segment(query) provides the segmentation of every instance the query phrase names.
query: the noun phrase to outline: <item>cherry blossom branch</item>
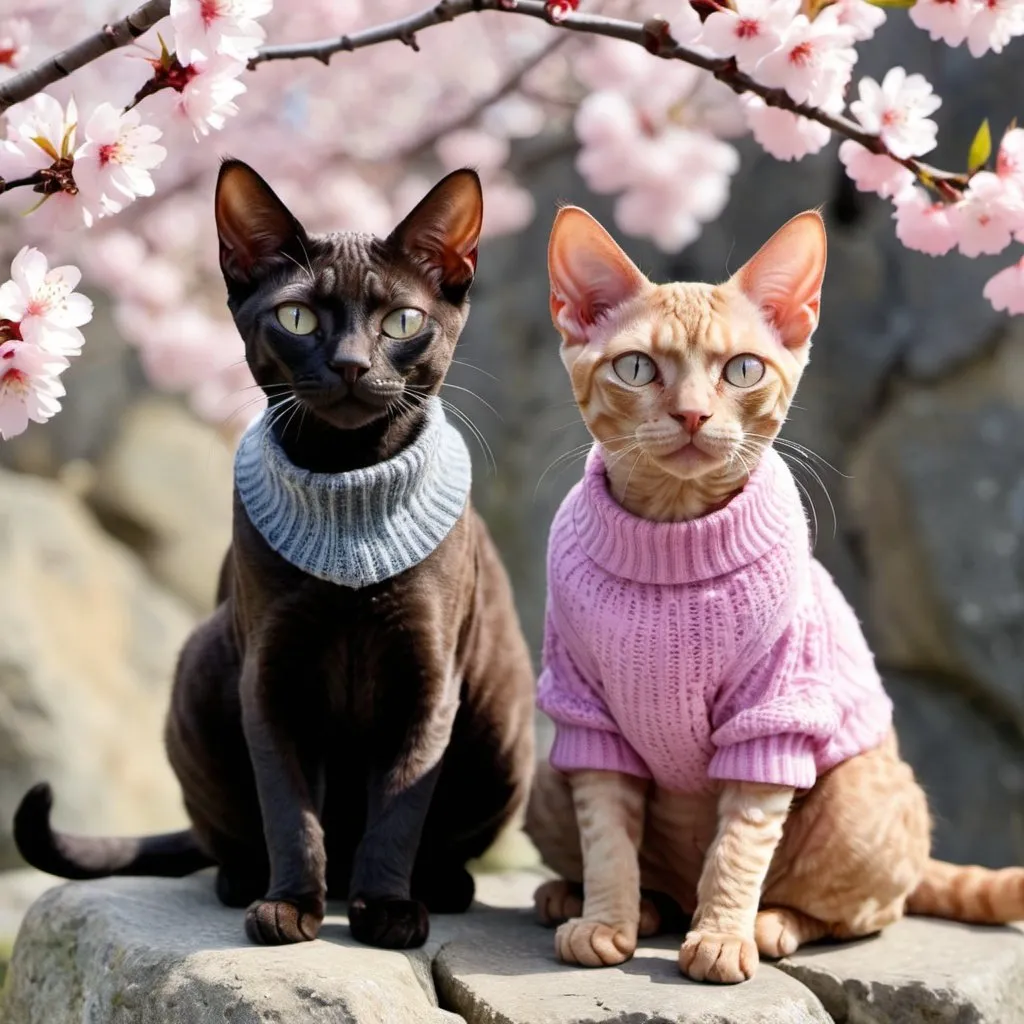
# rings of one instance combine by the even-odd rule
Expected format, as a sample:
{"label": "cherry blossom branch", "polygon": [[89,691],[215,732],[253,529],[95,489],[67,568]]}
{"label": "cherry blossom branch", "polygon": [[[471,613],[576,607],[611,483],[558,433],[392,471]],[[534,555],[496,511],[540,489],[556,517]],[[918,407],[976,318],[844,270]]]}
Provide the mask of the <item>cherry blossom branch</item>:
{"label": "cherry blossom branch", "polygon": [[734,60],[710,57],[678,44],[671,36],[667,22],[660,18],[653,18],[643,23],[594,14],[572,12],[555,19],[544,0],[441,0],[436,5],[415,15],[351,34],[302,44],[263,47],[249,63],[250,69],[271,60],[313,58],[327,65],[334,54],[348,52],[389,41],[400,41],[417,50],[416,34],[424,29],[448,22],[467,14],[488,11],[537,18],[563,30],[614,38],[640,45],[654,55],[666,59],[680,60],[707,71],[738,94],[750,93],[761,97],[767,105],[786,110],[821,124],[877,154],[887,155],[911,171],[920,180],[952,199],[966,184],[968,176],[935,168],[918,160],[893,157],[880,137],[864,131],[857,123],[843,116],[830,114],[817,107],[795,101],[782,89],[768,87],[738,69]]}
{"label": "cherry blossom branch", "polygon": [[[967,175],[940,170],[915,159],[894,158],[880,137],[867,132],[850,119],[792,99],[783,89],[768,87],[738,69],[734,60],[710,57],[678,44],[671,36],[667,22],[657,17],[642,23],[600,15],[574,12],[555,18],[545,0],[441,0],[433,6],[411,16],[349,34],[308,43],[264,46],[248,63],[251,70],[270,60],[316,59],[327,65],[336,53],[349,52],[390,41],[399,41],[418,51],[417,33],[468,14],[486,11],[532,17],[568,31],[620,39],[641,46],[659,58],[681,60],[706,71],[740,95],[750,93],[761,97],[767,105],[788,111],[818,123],[878,154],[887,155],[911,171],[922,183],[953,200],[966,185]],[[130,43],[168,14],[170,0],[149,0],[123,19],[106,26],[97,33],[0,85],[0,113],[113,49]],[[470,123],[494,98],[490,97],[458,120],[457,127]],[[419,153],[432,139],[413,144],[412,150]],[[9,189],[17,184],[36,185],[38,181],[25,180],[5,185]],[[519,78],[530,69],[529,61]]]}
{"label": "cherry blossom branch", "polygon": [[70,47],[58,53],[36,66],[10,78],[0,86],[0,114],[9,107],[30,97],[89,63],[113,50],[130,44],[167,15],[171,0],[148,0],[120,21],[105,24],[99,31]]}

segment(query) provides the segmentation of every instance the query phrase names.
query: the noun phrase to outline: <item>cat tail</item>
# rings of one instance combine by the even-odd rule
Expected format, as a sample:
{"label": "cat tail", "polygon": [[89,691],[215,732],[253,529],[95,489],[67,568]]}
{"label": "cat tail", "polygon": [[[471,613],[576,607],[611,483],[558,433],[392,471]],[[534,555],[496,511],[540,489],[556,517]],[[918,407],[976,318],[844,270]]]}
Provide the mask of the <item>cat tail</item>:
{"label": "cat tail", "polygon": [[54,831],[49,820],[54,796],[48,783],[41,783],[29,790],[23,798],[14,816],[14,841],[21,855],[31,866],[53,875],[74,880],[92,879],[115,875],[146,875],[168,877],[181,877],[214,864],[214,860],[201,850],[191,830],[144,837],[92,837],[67,834]]}
{"label": "cat tail", "polygon": [[970,923],[995,924],[1024,920],[1024,867],[1014,867],[996,870],[975,866],[960,866],[936,860],[928,860],[922,881],[909,897],[907,904],[908,913],[942,918]]}

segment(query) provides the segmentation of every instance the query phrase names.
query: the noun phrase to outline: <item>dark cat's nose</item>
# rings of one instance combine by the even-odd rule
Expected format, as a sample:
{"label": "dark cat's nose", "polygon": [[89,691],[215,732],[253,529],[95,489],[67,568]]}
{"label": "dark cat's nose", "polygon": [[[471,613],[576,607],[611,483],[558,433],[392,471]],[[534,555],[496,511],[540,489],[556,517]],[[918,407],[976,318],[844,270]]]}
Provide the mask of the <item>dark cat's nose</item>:
{"label": "dark cat's nose", "polygon": [[339,354],[330,360],[330,367],[340,374],[346,383],[353,384],[370,369],[371,363],[369,357],[349,354]]}
{"label": "dark cat's nose", "polygon": [[674,419],[685,427],[688,433],[693,434],[697,433],[701,428],[710,418],[711,414],[694,411],[685,411],[671,414]]}

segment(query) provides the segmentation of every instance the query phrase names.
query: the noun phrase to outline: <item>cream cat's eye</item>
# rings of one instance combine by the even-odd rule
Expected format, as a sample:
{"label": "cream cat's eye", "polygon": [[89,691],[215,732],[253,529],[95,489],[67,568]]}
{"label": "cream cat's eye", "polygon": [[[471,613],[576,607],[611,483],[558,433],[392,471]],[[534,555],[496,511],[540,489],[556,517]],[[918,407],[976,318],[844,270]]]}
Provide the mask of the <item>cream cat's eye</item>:
{"label": "cream cat's eye", "polygon": [[277,307],[276,313],[279,323],[292,334],[303,336],[310,334],[318,328],[318,319],[315,313],[307,306],[296,303],[286,303]]}
{"label": "cream cat's eye", "polygon": [[645,354],[638,352],[629,352],[615,359],[612,364],[613,370],[618,378],[627,384],[637,387],[645,386],[653,381],[657,375],[657,369],[655,363]]}
{"label": "cream cat's eye", "polygon": [[402,340],[415,336],[422,328],[426,319],[425,314],[420,310],[413,308],[401,308],[393,311],[383,318],[381,325],[381,331],[387,336],[397,340]]}
{"label": "cream cat's eye", "polygon": [[734,357],[726,364],[723,371],[723,375],[727,382],[736,387],[743,388],[751,387],[761,381],[765,374],[765,364],[759,357],[749,354],[745,354]]}

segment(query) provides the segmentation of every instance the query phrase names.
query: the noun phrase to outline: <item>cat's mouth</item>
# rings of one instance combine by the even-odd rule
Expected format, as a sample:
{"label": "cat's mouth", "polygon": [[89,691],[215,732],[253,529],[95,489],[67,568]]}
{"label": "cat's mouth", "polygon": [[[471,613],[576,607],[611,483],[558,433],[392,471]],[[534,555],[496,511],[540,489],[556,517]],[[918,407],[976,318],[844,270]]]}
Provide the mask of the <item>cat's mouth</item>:
{"label": "cat's mouth", "polygon": [[333,387],[318,389],[296,389],[296,396],[317,417],[335,427],[348,430],[360,428],[384,416],[387,411],[387,401],[382,397],[344,383]]}

